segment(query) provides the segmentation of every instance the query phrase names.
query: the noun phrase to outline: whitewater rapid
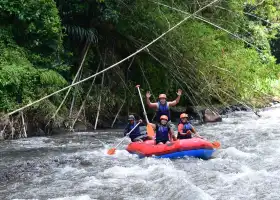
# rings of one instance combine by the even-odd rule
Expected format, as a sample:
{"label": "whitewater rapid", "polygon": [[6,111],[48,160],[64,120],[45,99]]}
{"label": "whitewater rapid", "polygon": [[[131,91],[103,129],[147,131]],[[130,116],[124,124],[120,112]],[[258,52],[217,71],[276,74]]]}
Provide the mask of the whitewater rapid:
{"label": "whitewater rapid", "polygon": [[215,158],[208,160],[189,158],[177,160],[146,158],[142,159],[128,153],[125,148],[129,141],[125,141],[119,148],[114,156],[106,155],[107,149],[115,145],[121,140],[122,134],[118,132],[73,133],[59,136],[30,138],[11,141],[0,142],[0,199],[6,200],[15,199],[82,200],[103,199],[152,200],[156,199],[201,200],[280,200],[280,107],[276,106],[260,111],[261,119],[251,112],[235,112],[223,117],[223,122],[195,127],[201,135],[211,141],[221,141],[221,149],[214,154]]}

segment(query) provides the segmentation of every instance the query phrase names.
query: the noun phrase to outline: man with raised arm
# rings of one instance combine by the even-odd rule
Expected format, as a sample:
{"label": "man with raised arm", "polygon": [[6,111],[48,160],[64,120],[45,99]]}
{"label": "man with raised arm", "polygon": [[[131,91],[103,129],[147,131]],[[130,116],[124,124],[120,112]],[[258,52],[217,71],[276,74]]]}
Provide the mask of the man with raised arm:
{"label": "man with raised arm", "polygon": [[176,100],[168,102],[167,100],[166,102],[166,95],[164,94],[160,94],[158,100],[159,98],[158,102],[152,103],[151,104],[150,99],[151,95],[149,91],[146,94],[146,100],[149,107],[157,110],[156,117],[156,121],[159,122],[162,115],[166,115],[167,116],[169,121],[171,121],[170,113],[170,109],[169,108],[178,104],[179,103],[182,92],[182,90],[180,89],[178,89],[177,96]]}

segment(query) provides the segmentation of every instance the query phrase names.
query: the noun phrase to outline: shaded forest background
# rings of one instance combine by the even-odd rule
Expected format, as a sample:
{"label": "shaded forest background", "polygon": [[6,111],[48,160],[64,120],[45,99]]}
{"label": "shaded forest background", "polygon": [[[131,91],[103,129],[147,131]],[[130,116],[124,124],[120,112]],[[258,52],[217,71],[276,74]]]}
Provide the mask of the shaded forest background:
{"label": "shaded forest background", "polygon": [[[280,96],[280,69],[278,64],[280,60],[280,33],[279,29],[280,15],[280,2],[276,0],[259,1],[255,0],[228,0],[218,2],[200,12],[148,48],[134,57],[97,77],[74,87],[55,116],[56,111],[66,94],[65,91],[24,110],[22,115],[31,127],[43,129],[50,120],[53,126],[59,126],[66,121],[71,124],[75,120],[94,123],[101,97],[99,128],[107,121],[111,123],[118,111],[120,116],[125,116],[129,113],[138,113],[143,111],[134,85],[140,84],[143,96],[148,89],[153,93],[152,100],[156,100],[158,93],[166,93],[169,99],[175,98],[177,89],[182,88],[184,93],[179,106],[189,105],[211,107],[215,105],[233,105],[241,102],[254,107],[266,105],[273,98]],[[145,1],[135,0],[25,0],[0,0],[0,111],[3,115],[68,85],[72,82],[80,66],[82,65],[77,81],[88,77],[126,57],[147,44],[187,16],[211,2],[207,0],[186,1],[176,0]],[[8,118],[3,116],[1,127],[20,127],[21,115],[17,113]],[[77,115],[84,101],[84,108]],[[13,128],[7,129],[7,135]]]}

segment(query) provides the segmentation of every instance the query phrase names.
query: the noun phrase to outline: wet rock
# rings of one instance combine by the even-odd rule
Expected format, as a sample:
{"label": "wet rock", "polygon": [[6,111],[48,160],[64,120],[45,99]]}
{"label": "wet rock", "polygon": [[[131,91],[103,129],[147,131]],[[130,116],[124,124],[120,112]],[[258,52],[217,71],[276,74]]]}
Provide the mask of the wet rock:
{"label": "wet rock", "polygon": [[75,123],[74,130],[78,132],[85,131],[89,128],[83,123],[84,122],[78,121]]}
{"label": "wet rock", "polygon": [[206,123],[217,122],[221,122],[222,120],[221,116],[219,114],[215,112],[210,110],[211,109],[206,109],[202,111],[203,118],[203,122]]}
{"label": "wet rock", "polygon": [[88,160],[83,160],[79,163],[83,166],[91,166],[92,164],[93,163]]}
{"label": "wet rock", "polygon": [[[190,122],[195,125],[199,125],[203,123],[214,122],[218,122],[222,121],[222,119],[218,112],[212,112],[210,109],[197,106],[198,107],[192,106],[187,106],[186,108],[182,109],[183,108],[176,110],[178,112],[173,112],[176,117],[176,120],[179,122],[180,117],[179,119],[180,114],[184,112],[188,114],[189,116]],[[173,118],[173,115],[172,116]]]}
{"label": "wet rock", "polygon": [[275,97],[272,98],[272,102],[273,104],[277,104],[280,103],[280,97],[275,96]]}
{"label": "wet rock", "polygon": [[251,110],[247,107],[241,104],[236,104],[238,105],[233,105],[225,107],[220,109],[219,112],[220,115],[224,115],[228,114],[232,112],[239,111],[249,111]]}
{"label": "wet rock", "polygon": [[47,134],[40,128],[39,127],[35,133],[34,131],[34,136],[44,136]]}

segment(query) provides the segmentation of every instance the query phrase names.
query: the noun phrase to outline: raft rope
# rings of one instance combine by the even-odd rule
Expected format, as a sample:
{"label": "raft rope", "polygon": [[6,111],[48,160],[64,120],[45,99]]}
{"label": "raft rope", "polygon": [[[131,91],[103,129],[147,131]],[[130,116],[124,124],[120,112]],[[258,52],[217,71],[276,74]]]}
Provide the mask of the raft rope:
{"label": "raft rope", "polygon": [[144,50],[148,47],[154,43],[158,40],[165,36],[165,35],[173,30],[179,26],[187,20],[193,16],[194,16],[199,12],[210,6],[219,1],[220,0],[214,0],[212,1],[203,7],[199,9],[192,14],[186,17],[174,26],[163,33],[158,37],[143,47],[132,54],[123,59],[118,62],[99,72],[95,74],[77,82],[73,83],[70,85],[61,89],[46,96],[37,100],[26,105],[7,114],[9,116],[31,106],[44,100],[54,95],[59,93],[72,87],[88,80],[111,69],[120,64],[139,53]]}

